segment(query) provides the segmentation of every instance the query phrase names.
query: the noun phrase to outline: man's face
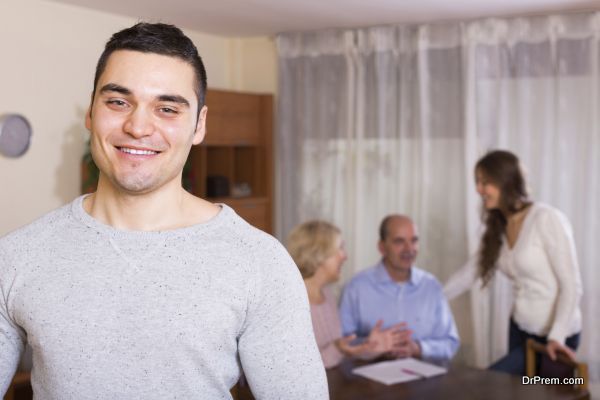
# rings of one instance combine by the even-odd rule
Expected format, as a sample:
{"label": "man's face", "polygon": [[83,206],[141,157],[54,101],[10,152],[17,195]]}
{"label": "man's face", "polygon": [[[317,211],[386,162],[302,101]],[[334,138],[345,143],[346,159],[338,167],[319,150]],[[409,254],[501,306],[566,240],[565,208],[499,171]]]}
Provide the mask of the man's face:
{"label": "man's face", "polygon": [[408,219],[398,217],[393,219],[388,222],[387,230],[387,234],[384,241],[380,241],[378,246],[383,258],[384,264],[389,268],[399,273],[408,273],[415,261],[417,256],[419,247],[418,242],[418,234],[415,225]]}
{"label": "man's face", "polygon": [[86,117],[86,127],[91,131],[91,149],[93,157],[101,172],[101,184],[109,184],[117,191],[132,194],[148,193],[164,187],[180,187],[182,170],[192,144],[201,143],[205,132],[206,106],[202,110],[197,121],[197,98],[194,90],[195,78],[193,67],[180,59],[162,55],[123,50],[112,53],[98,82],[92,103]]}

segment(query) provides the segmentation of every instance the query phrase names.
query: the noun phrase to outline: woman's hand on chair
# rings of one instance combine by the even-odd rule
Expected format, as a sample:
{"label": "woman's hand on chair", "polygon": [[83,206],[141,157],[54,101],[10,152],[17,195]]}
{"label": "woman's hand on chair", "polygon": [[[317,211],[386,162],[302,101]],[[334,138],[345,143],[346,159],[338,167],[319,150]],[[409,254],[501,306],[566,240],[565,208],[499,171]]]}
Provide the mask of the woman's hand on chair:
{"label": "woman's hand on chair", "polygon": [[562,344],[555,340],[549,340],[546,346],[546,350],[549,356],[553,361],[556,360],[557,352],[560,352],[564,354],[571,360],[576,363],[576,356],[574,351],[568,347]]}

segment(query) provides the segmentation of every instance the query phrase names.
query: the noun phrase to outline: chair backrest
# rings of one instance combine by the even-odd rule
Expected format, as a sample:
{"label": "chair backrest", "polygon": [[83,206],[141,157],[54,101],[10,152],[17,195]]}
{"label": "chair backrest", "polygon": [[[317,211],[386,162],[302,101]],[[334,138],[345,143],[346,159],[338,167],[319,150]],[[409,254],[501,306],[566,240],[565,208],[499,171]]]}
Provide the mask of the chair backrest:
{"label": "chair backrest", "polygon": [[13,400],[15,396],[15,392],[18,388],[29,385],[30,379],[30,372],[16,372],[10,385],[5,395],[4,400]]}
{"label": "chair backrest", "polygon": [[552,378],[567,378],[580,377],[584,379],[582,385],[573,385],[579,387],[584,390],[588,390],[588,371],[586,363],[574,361],[567,357],[564,353],[558,352],[555,361],[551,360],[546,350],[546,346],[530,338],[526,344],[526,374],[530,377],[536,376]]}

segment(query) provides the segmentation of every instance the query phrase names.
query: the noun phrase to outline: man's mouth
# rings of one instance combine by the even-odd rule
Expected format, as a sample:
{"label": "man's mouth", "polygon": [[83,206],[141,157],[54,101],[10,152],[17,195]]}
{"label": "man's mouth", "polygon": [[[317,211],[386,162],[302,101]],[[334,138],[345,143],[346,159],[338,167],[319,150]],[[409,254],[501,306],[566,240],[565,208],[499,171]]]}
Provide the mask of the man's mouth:
{"label": "man's mouth", "polygon": [[158,151],[151,150],[145,149],[136,149],[125,147],[117,147],[120,151],[128,154],[137,155],[155,155],[161,153]]}

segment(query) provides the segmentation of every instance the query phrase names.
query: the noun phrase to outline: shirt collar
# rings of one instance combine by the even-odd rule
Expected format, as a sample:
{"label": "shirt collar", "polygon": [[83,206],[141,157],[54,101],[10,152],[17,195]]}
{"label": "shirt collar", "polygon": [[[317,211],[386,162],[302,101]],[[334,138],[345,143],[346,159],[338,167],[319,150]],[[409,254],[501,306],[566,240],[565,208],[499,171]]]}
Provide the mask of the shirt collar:
{"label": "shirt collar", "polygon": [[[382,260],[375,266],[375,274],[374,272],[375,279],[378,284],[397,284],[397,282],[393,281],[389,275]],[[411,268],[411,272],[409,280],[406,283],[410,286],[417,286],[422,278],[423,276],[423,271],[413,265]]]}

